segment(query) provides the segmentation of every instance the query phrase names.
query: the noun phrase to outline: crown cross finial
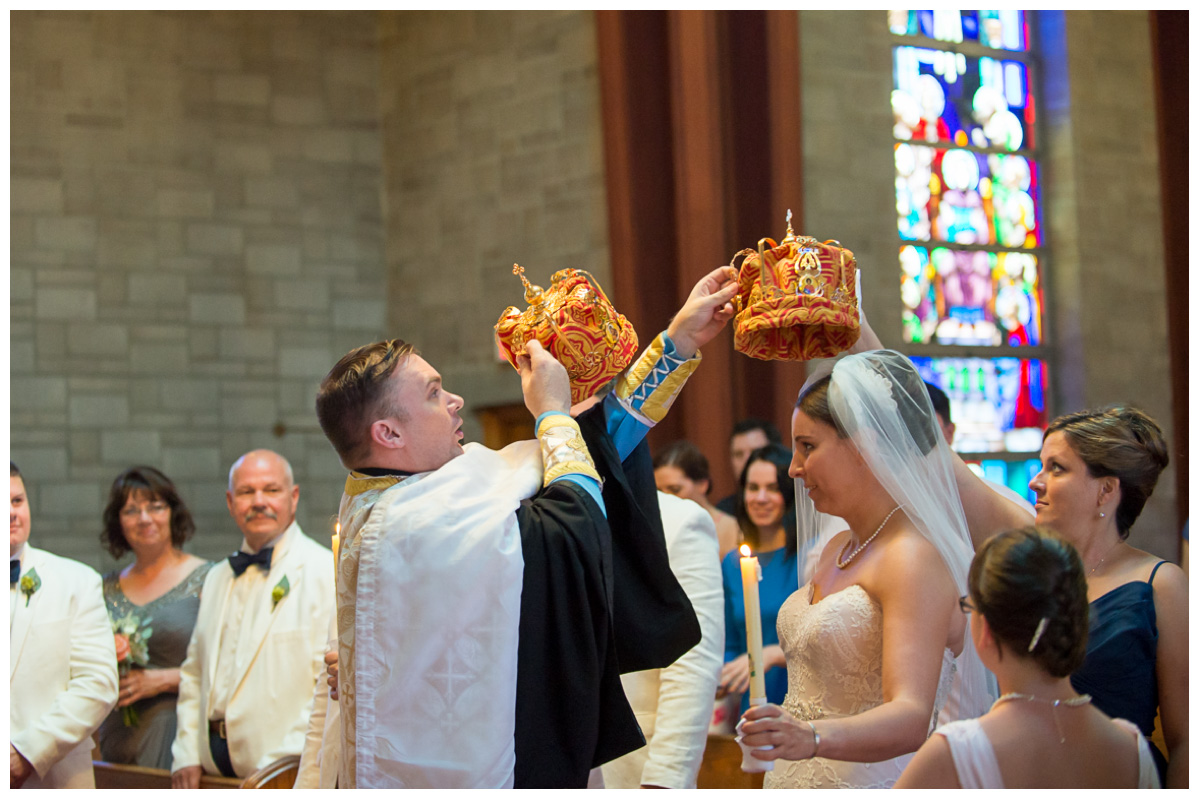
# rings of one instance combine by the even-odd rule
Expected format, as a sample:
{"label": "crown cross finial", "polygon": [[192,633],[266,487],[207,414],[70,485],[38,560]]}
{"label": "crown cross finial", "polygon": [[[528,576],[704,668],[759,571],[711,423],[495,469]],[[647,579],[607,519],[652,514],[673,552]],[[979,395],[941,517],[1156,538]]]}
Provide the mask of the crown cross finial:
{"label": "crown cross finial", "polygon": [[787,226],[786,235],[784,241],[796,240],[796,239],[792,225],[792,220],[793,216],[791,208],[787,209],[786,222]]}
{"label": "crown cross finial", "polygon": [[524,274],[526,270],[518,264],[514,263],[513,268],[513,274],[518,276],[522,282],[525,288],[525,300],[531,304],[539,303],[544,290],[540,286],[532,285],[526,278]]}

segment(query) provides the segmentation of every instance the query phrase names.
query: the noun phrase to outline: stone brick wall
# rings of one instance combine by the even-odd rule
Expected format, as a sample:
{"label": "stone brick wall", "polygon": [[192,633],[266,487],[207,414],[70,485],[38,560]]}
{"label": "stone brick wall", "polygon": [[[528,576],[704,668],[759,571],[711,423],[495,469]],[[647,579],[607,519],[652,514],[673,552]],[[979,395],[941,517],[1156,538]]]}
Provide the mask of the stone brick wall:
{"label": "stone brick wall", "polygon": [[[226,554],[239,540],[223,502],[227,466],[248,448],[270,447],[290,458],[302,489],[300,521],[310,533],[325,538],[340,495],[343,471],[317,426],[311,405],[319,379],[345,350],[388,335],[413,340],[472,409],[521,401],[516,374],[495,359],[491,328],[503,308],[522,299],[510,265],[519,260],[537,283],[565,265],[585,268],[610,284],[594,20],[590,12],[205,12],[14,12],[11,16],[10,452],[30,478],[36,543],[106,570],[113,565],[97,544],[100,511],[113,476],[135,462],[158,466],[176,480],[198,519],[197,553]],[[1053,23],[1047,30],[1046,154],[1049,295],[1057,360],[1055,412],[1106,402],[1136,402],[1170,427],[1163,288],[1149,47],[1145,12],[1068,12],[1055,51]],[[891,60],[884,12],[800,12],[806,233],[839,238],[855,251],[863,270],[866,309],[887,345],[900,343],[889,100]],[[1166,474],[1135,533],[1135,543],[1174,555],[1173,480]],[[467,413],[467,438],[480,439],[480,425]]]}
{"label": "stone brick wall", "polygon": [[[1049,271],[1046,279],[1051,349],[1052,415],[1116,402],[1142,407],[1164,427],[1169,443],[1172,436],[1156,125],[1148,20],[1146,12],[1069,11],[1035,14],[1044,49],[1042,118],[1045,215]],[[901,348],[890,101],[892,61],[885,12],[802,12],[800,26],[806,231],[838,239],[855,251],[862,274],[865,310],[885,345]],[[1175,559],[1182,521],[1175,521],[1174,471],[1167,469],[1133,533],[1132,544]]]}
{"label": "stone brick wall", "polygon": [[381,205],[378,20],[376,13],[14,12],[11,16],[11,454],[29,478],[35,543],[105,570],[114,564],[97,544],[101,510],[114,475],[136,462],[158,467],[177,482],[198,523],[193,551],[211,557],[228,553],[241,541],[222,498],[228,467],[245,450],[266,446],[289,457],[301,488],[300,523],[314,537],[327,538],[345,474],[314,420],[313,400],[318,380],[346,349],[384,335],[386,316]]}
{"label": "stone brick wall", "polygon": [[[521,285],[510,269],[515,261],[527,267],[529,280],[547,287],[551,273],[566,266],[587,269],[606,287],[611,287],[608,247],[595,30],[591,12],[479,12],[383,12],[381,17],[383,153],[386,193],[387,264],[391,276],[388,321],[391,333],[413,342],[442,374],[447,388],[465,396],[468,412],[486,406],[522,402],[518,376],[508,364],[497,361],[492,327],[508,305],[524,306]],[[480,440],[481,431],[473,415],[465,416],[467,440]]]}

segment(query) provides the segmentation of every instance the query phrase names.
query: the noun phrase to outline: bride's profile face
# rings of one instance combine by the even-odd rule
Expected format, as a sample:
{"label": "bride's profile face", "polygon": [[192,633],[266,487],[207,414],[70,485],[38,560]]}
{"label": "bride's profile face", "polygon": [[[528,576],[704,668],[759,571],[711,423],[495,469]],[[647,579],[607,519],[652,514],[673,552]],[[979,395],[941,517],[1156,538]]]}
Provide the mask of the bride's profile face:
{"label": "bride's profile face", "polygon": [[802,479],[806,492],[818,510],[824,513],[840,515],[839,509],[855,494],[857,468],[860,464],[857,454],[849,440],[840,438],[833,427],[809,416],[797,407],[792,418],[793,458],[789,471],[790,477]]}

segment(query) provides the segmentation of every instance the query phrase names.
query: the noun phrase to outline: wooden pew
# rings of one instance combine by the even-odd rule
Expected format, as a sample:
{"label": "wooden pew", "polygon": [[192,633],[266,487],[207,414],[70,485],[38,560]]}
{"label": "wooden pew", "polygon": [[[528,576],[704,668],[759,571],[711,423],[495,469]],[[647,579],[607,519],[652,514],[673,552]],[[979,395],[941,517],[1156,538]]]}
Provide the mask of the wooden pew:
{"label": "wooden pew", "polygon": [[[93,761],[96,789],[171,789],[171,773],[166,770],[98,761]],[[201,775],[200,789],[221,789],[292,788],[298,771],[299,756],[286,756],[264,767],[245,779]]]}
{"label": "wooden pew", "polygon": [[761,789],[763,785],[764,773],[746,773],[741,770],[742,753],[733,736],[709,734],[700,770],[697,779],[697,788],[706,789]]}
{"label": "wooden pew", "polygon": [[[93,761],[96,789],[171,789],[171,773],[166,770],[100,761]],[[239,789],[243,782],[239,779],[205,775],[201,777],[200,789]]]}

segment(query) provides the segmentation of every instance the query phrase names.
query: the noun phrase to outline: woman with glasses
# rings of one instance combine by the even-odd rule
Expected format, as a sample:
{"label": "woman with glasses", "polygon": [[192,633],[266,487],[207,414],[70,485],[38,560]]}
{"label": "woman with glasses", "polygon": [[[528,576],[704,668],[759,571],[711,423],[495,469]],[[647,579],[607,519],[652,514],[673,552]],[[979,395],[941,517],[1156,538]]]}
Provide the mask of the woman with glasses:
{"label": "woman with glasses", "polygon": [[175,708],[182,664],[197,616],[201,588],[212,563],[182,551],[182,546],[195,530],[192,517],[172,482],[158,470],[144,466],[128,469],[114,480],[103,516],[102,545],[117,560],[132,551],[134,562],[104,576],[103,589],[110,618],[123,630],[117,634],[117,653],[121,674],[117,705],[97,732],[103,760],[169,770],[176,723]]}
{"label": "woman with glasses", "polygon": [[1088,618],[1087,582],[1078,552],[1069,544],[1047,530],[1029,527],[994,536],[979,549],[968,574],[968,592],[959,605],[970,616],[969,633],[982,662],[996,675],[1001,693],[988,714],[943,725],[917,752],[895,788],[1158,788],[1161,782],[1147,742],[1133,722],[1109,718],[1095,706],[1090,695],[1077,693],[1069,676],[1083,661],[1087,646]]}

